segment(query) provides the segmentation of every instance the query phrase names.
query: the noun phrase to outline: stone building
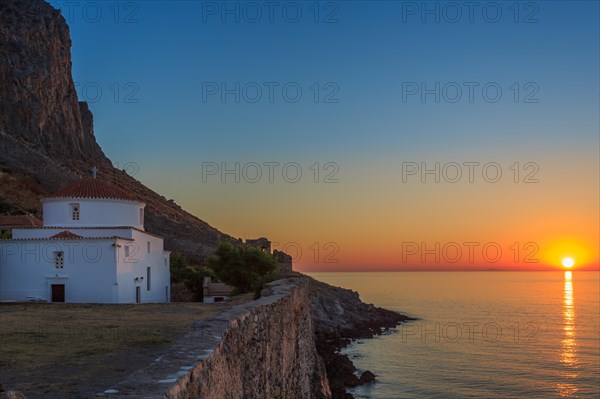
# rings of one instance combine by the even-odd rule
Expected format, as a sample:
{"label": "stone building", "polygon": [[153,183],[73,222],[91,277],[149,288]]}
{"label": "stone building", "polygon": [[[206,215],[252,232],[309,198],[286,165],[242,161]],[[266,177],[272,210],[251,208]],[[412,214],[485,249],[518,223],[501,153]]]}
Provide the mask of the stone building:
{"label": "stone building", "polygon": [[234,288],[208,276],[204,278],[203,285],[203,303],[210,303],[219,302],[224,300],[230,296],[233,289]]}
{"label": "stone building", "polygon": [[292,271],[292,257],[284,252],[282,251],[275,250],[271,253],[271,241],[264,237],[256,239],[247,239],[245,244],[261,249],[266,252],[273,255],[279,262],[279,269],[278,271],[280,275],[288,273]]}
{"label": "stone building", "polygon": [[268,253],[271,253],[271,241],[264,237],[260,237],[262,238],[254,239],[248,239],[246,240],[246,244],[262,250]]}

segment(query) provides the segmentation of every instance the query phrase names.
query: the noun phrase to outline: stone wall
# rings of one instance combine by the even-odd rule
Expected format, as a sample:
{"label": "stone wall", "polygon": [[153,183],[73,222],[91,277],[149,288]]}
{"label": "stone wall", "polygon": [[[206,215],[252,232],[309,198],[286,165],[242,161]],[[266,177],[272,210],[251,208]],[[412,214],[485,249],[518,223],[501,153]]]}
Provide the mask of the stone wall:
{"label": "stone wall", "polygon": [[282,251],[274,250],[273,254],[278,261],[279,265],[279,276],[285,276],[292,272],[292,263],[293,261],[291,256],[286,253]]}
{"label": "stone wall", "polygon": [[331,393],[323,361],[316,351],[309,293],[309,280],[303,278],[276,281],[267,285],[260,299],[230,308],[211,318],[199,322],[188,335],[148,367],[129,376],[126,380],[103,393],[109,397],[188,399],[196,398],[211,399],[235,398],[252,399],[277,398],[331,398]]}

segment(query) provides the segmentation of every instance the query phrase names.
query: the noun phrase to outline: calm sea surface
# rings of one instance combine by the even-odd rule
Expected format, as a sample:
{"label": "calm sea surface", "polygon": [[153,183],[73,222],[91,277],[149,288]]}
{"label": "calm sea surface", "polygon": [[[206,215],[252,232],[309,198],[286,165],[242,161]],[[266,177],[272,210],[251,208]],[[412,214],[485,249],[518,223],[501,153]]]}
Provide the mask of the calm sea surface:
{"label": "calm sea surface", "polygon": [[364,301],[419,318],[416,322],[404,324],[393,333],[370,340],[359,341],[346,351],[360,370],[372,370],[380,382],[357,388],[352,392],[356,398],[447,398],[600,398],[600,272],[556,272],[413,272],[391,273],[311,273],[313,277],[328,283],[358,291]]}

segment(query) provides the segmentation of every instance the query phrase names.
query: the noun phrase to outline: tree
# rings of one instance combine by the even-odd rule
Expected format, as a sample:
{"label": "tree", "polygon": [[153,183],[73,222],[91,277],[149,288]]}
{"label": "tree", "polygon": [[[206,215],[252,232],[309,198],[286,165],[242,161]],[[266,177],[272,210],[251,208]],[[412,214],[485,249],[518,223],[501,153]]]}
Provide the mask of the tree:
{"label": "tree", "polygon": [[208,267],[220,281],[232,286],[240,293],[255,292],[259,294],[264,284],[275,279],[275,274],[278,264],[277,260],[272,255],[257,248],[249,246],[235,246],[228,242],[220,242],[214,254],[208,258],[206,263]]}
{"label": "tree", "polygon": [[170,269],[171,283],[175,283],[184,282],[186,278],[189,273],[190,264],[187,258],[181,254],[176,252],[172,252],[170,256]]}
{"label": "tree", "polygon": [[196,265],[192,265],[186,257],[178,253],[173,252],[170,257],[170,273],[172,286],[181,283],[195,295],[195,299],[201,301],[203,297],[203,285],[204,277],[208,276],[212,276],[212,272],[202,267]]}

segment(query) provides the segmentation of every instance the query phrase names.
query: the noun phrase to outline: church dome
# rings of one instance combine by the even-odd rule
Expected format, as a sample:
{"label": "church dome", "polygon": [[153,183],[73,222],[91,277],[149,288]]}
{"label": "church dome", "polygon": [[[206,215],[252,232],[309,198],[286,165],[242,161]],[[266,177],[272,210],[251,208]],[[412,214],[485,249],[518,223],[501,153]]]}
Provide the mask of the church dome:
{"label": "church dome", "polygon": [[108,182],[93,178],[88,179],[83,179],[76,181],[45,198],[52,199],[80,198],[91,199],[109,199],[130,201],[139,202],[135,198],[120,188]]}

